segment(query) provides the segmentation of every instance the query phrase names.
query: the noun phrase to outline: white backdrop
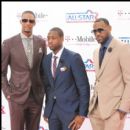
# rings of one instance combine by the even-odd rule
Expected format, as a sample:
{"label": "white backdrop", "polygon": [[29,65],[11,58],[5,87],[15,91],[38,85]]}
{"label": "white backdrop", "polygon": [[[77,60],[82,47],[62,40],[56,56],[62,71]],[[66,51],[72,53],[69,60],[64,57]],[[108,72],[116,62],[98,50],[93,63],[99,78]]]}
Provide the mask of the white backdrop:
{"label": "white backdrop", "polygon": [[[112,35],[116,38],[129,44],[130,44],[130,2],[2,2],[2,41],[5,39],[17,34],[21,31],[21,26],[19,21],[21,13],[26,10],[32,10],[35,14],[37,19],[37,23],[34,29],[34,34],[38,35],[46,40],[47,34],[49,30],[53,27],[59,27],[63,29],[65,35],[64,46],[69,49],[80,53],[83,59],[89,79],[91,87],[91,96],[93,91],[93,86],[95,78],[95,72],[93,66],[93,61],[92,57],[94,49],[98,46],[93,34],[91,34],[92,26],[94,20],[99,17],[103,17],[107,18],[112,26]],[[2,93],[2,104],[1,108],[2,118],[2,130],[10,130],[10,118],[9,114],[8,103]],[[91,125],[89,119],[86,119],[83,124],[81,130],[92,130]],[[49,130],[47,125],[43,120],[42,115],[40,120],[39,130]],[[128,114],[125,124],[124,130],[130,130],[130,114]],[[43,105],[43,112],[44,110],[44,103]],[[50,52],[49,48],[47,52]],[[8,74],[9,79],[10,74]]]}

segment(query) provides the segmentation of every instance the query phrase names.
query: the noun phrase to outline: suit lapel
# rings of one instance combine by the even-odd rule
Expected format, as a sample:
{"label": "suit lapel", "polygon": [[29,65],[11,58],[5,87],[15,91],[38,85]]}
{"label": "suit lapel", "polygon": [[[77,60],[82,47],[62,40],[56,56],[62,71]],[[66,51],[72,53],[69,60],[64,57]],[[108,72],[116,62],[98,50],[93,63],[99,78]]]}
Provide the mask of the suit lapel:
{"label": "suit lapel", "polygon": [[33,66],[35,61],[36,61],[38,50],[39,46],[38,46],[36,37],[34,35],[33,38],[33,65],[31,66]]}
{"label": "suit lapel", "polygon": [[[104,57],[101,67],[98,72],[97,75],[98,78],[102,73],[105,67],[109,61],[112,55],[113,51],[114,50],[109,51],[110,47],[112,49],[114,49],[115,46],[114,41],[113,39],[112,41],[109,45],[104,56]],[[98,59],[97,57],[98,61],[98,69],[99,67],[99,50],[97,56],[98,54]]]}
{"label": "suit lapel", "polygon": [[33,63],[32,67],[34,65],[37,60],[37,58],[38,58],[40,53],[44,54],[42,53],[45,53],[41,51],[43,51],[41,45],[40,46],[39,41],[37,37],[35,36],[33,36],[33,61],[32,65]]}
{"label": "suit lapel", "polygon": [[59,75],[60,77],[60,69],[62,66],[62,60],[63,62],[66,56],[65,57],[66,53],[66,49],[64,49],[59,60],[59,63],[56,70],[56,74],[55,83],[58,77]]}
{"label": "suit lapel", "polygon": [[48,76],[52,87],[53,86],[54,88],[54,81],[51,70],[51,64],[52,54],[50,54],[48,58]]}
{"label": "suit lapel", "polygon": [[[61,65],[60,61],[59,59],[59,63],[56,70],[56,74],[55,83],[58,76],[59,76]],[[61,58],[60,57],[60,59],[61,59]]]}
{"label": "suit lapel", "polygon": [[97,51],[94,52],[94,63],[96,75],[99,71],[99,48],[95,50]]}

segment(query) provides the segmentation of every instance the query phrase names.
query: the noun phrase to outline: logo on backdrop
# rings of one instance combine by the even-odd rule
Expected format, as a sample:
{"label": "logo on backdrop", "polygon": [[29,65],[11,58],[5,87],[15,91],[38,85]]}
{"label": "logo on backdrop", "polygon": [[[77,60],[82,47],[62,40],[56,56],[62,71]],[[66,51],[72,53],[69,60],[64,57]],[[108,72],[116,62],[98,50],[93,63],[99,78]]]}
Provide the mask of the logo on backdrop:
{"label": "logo on backdrop", "polygon": [[86,71],[91,72],[95,72],[93,61],[90,59],[86,59],[88,60],[84,61],[85,66],[86,70]]}
{"label": "logo on backdrop", "polygon": [[[92,45],[94,44],[95,45],[97,44],[95,43],[96,41],[94,36],[73,36],[67,35],[66,37],[65,35],[65,40],[66,44],[73,45],[84,45],[88,44]],[[93,43],[93,44],[92,44],[92,43]]]}
{"label": "logo on backdrop", "polygon": [[[48,16],[48,15],[42,12],[34,12],[34,13],[36,17],[36,21],[39,22],[41,21],[45,21]],[[16,14],[16,16],[19,20],[21,18],[21,14],[23,13],[19,12]]]}
{"label": "logo on backdrop", "polygon": [[119,37],[119,39],[123,42],[130,44],[130,37]]}
{"label": "logo on backdrop", "polygon": [[67,23],[78,23],[87,22],[91,22],[95,21],[96,18],[97,20],[98,14],[97,12],[93,12],[92,10],[88,10],[84,12],[76,12],[66,13],[65,18]]}
{"label": "logo on backdrop", "polygon": [[117,10],[117,19],[120,20],[130,20],[130,11],[125,10],[127,11],[123,10]]}

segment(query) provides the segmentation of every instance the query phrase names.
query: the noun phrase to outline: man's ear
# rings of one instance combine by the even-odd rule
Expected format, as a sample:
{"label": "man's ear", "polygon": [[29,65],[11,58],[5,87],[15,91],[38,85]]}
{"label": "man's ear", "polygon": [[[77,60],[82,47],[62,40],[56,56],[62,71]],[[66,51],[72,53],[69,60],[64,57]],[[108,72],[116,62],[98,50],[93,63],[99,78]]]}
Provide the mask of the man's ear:
{"label": "man's ear", "polygon": [[20,24],[22,24],[22,20],[20,20]]}
{"label": "man's ear", "polygon": [[113,31],[112,30],[112,27],[110,25],[109,27],[109,32]]}
{"label": "man's ear", "polygon": [[36,21],[35,20],[34,27],[36,25]]}

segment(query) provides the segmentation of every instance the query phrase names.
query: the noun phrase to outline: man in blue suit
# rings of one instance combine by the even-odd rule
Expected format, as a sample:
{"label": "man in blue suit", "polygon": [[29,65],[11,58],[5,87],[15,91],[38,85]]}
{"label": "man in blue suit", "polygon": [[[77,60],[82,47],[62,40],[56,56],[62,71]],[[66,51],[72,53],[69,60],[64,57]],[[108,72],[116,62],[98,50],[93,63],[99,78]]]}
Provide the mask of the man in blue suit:
{"label": "man in blue suit", "polygon": [[46,103],[44,113],[44,118],[49,124],[49,130],[76,130],[80,128],[84,120],[88,113],[88,109],[90,94],[90,88],[87,75],[86,73],[84,64],[81,57],[78,53],[73,52],[63,47],[63,43],[64,37],[63,31],[60,28],[56,27],[50,30],[48,34],[48,45],[49,47],[52,51],[52,53],[48,54],[43,61],[43,68],[45,76],[45,80],[44,78],[45,83],[46,99]]}

